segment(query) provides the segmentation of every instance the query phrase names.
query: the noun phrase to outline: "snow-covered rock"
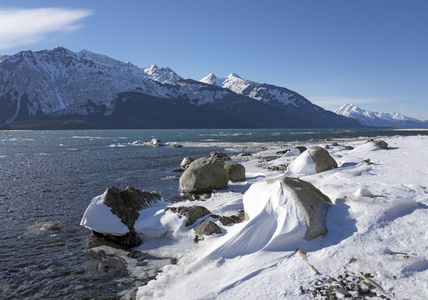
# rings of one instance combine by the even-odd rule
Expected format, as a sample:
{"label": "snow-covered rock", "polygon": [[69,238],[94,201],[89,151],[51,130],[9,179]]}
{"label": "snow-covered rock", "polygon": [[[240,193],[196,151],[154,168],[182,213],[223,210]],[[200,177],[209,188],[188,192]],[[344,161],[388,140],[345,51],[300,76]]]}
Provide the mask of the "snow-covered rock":
{"label": "snow-covered rock", "polygon": [[244,209],[249,219],[248,223],[235,235],[213,252],[214,255],[227,258],[250,254],[262,250],[295,250],[302,241],[311,240],[322,235],[326,234],[325,218],[327,210],[331,204],[330,199],[309,183],[299,179],[286,177],[282,177],[278,179],[262,180],[255,183],[246,191],[243,199]]}
{"label": "snow-covered rock", "polygon": [[144,220],[139,220],[144,210],[154,207],[166,206],[161,196],[156,192],[141,191],[132,187],[128,187],[124,190],[120,190],[114,187],[109,187],[102,195],[95,197],[87,208],[82,218],[80,225],[92,230],[95,234],[103,236],[107,239],[112,240],[122,245],[130,247],[139,245],[142,241],[140,235],[139,229],[144,228]]}
{"label": "snow-covered rock", "polygon": [[289,176],[310,175],[329,170],[333,168],[337,168],[337,163],[327,150],[322,148],[318,146],[314,146],[305,151],[298,156],[288,167],[285,175]]}

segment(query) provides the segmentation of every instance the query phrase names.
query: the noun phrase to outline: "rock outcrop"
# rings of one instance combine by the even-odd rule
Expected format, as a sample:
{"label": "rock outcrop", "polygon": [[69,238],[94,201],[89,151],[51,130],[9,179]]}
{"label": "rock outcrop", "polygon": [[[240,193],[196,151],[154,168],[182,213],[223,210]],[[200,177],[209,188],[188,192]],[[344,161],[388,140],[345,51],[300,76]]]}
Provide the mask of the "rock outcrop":
{"label": "rock outcrop", "polygon": [[229,179],[225,168],[224,167],[225,164],[223,159],[214,157],[209,158],[201,158],[193,161],[179,179],[179,190],[182,194],[191,193],[202,193],[211,192],[214,190],[221,189],[227,186]]}
{"label": "rock outcrop", "polygon": [[333,168],[337,168],[338,167],[337,163],[334,159],[329,153],[328,151],[323,148],[318,146],[313,146],[315,147],[310,147],[308,151],[314,162],[316,166],[316,169],[317,173],[329,170]]}

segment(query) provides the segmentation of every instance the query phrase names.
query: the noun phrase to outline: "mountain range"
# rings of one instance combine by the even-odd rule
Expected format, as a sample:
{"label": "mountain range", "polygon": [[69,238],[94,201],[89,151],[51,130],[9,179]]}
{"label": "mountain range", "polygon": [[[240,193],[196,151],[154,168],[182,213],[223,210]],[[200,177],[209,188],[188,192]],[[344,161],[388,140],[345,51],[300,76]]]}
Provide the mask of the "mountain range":
{"label": "mountain range", "polygon": [[346,104],[335,111],[336,114],[348,117],[353,118],[363,125],[371,127],[428,127],[428,121],[423,121],[416,119],[397,113],[372,112],[370,111],[364,110],[352,104]]}
{"label": "mountain range", "polygon": [[355,119],[339,115],[315,105],[298,93],[282,87],[245,80],[233,73],[224,78],[218,78],[212,73],[199,81],[183,78],[170,69],[153,65],[146,68],[140,68],[128,62],[124,62],[85,50],[74,52],[61,47],[52,50],[32,51],[23,51],[13,55],[0,57],[0,123],[10,128],[23,129],[98,128],[313,128],[317,127],[330,128],[361,127]]}

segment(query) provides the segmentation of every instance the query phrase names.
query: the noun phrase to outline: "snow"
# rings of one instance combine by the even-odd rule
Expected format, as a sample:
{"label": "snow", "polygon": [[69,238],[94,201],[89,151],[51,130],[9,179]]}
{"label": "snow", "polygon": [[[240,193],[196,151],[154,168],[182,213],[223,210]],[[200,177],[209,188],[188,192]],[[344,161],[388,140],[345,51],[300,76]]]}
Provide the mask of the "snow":
{"label": "snow", "polygon": [[112,213],[110,207],[104,204],[105,193],[101,195],[94,198],[86,210],[82,218],[80,225],[85,227],[91,230],[96,231],[102,233],[106,233],[118,236],[125,235],[129,230],[125,224],[121,222],[120,218],[116,215]]}
{"label": "snow", "polygon": [[[326,219],[327,235],[310,241],[300,240],[304,225],[301,214],[288,200],[290,195],[286,194],[277,183],[256,182],[261,178],[275,178],[284,174],[263,169],[258,156],[272,155],[285,146],[279,144],[241,160],[248,171],[247,182],[231,183],[227,189],[215,192],[208,199],[177,203],[172,206],[203,205],[215,214],[233,214],[244,207],[250,219],[238,224],[223,226],[215,219],[207,217],[222,227],[222,234],[210,236],[198,243],[193,242],[194,234],[192,230],[201,220],[188,228],[184,226],[184,220],[162,210],[147,212],[152,218],[145,226],[154,228],[154,235],[139,246],[140,250],[162,257],[177,257],[177,265],[166,264],[152,281],[138,290],[136,299],[312,299],[309,294],[300,292],[299,286],[306,290],[314,286],[316,281],[328,275],[335,277],[346,272],[371,273],[374,281],[388,293],[388,297],[395,299],[428,299],[428,230],[426,224],[428,216],[428,162],[425,149],[428,145],[428,137],[424,136],[382,138],[389,144],[389,149],[381,149],[365,139],[343,140],[337,142],[356,148],[352,151],[342,146],[331,146],[329,152],[338,163],[338,168],[319,173],[301,171],[300,178],[311,183],[329,197],[334,203],[328,211]],[[308,261],[318,270],[319,275],[314,272],[296,251],[297,247],[306,253]],[[313,142],[305,147],[315,146],[318,142]],[[371,164],[363,161],[370,158]]]}
{"label": "snow", "polygon": [[288,167],[285,174],[287,176],[291,176],[296,177],[302,175],[310,175],[315,174],[317,173],[316,168],[315,162],[313,160],[309,150],[306,150],[295,159]]}

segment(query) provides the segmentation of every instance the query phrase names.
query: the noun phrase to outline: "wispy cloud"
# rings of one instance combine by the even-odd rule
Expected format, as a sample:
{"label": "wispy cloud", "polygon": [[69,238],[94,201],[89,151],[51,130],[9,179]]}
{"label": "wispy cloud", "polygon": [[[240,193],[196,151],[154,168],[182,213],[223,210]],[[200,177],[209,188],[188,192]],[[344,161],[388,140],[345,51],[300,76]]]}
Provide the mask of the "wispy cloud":
{"label": "wispy cloud", "polygon": [[74,31],[80,28],[78,21],[93,14],[90,10],[78,9],[52,8],[20,9],[0,8],[0,50],[37,43],[47,37],[49,33],[58,32]]}
{"label": "wispy cloud", "polygon": [[382,99],[378,98],[345,98],[323,97],[308,97],[309,100],[314,103],[320,106],[340,106],[348,103],[358,105],[356,104],[373,103],[381,103],[390,102],[391,100]]}

